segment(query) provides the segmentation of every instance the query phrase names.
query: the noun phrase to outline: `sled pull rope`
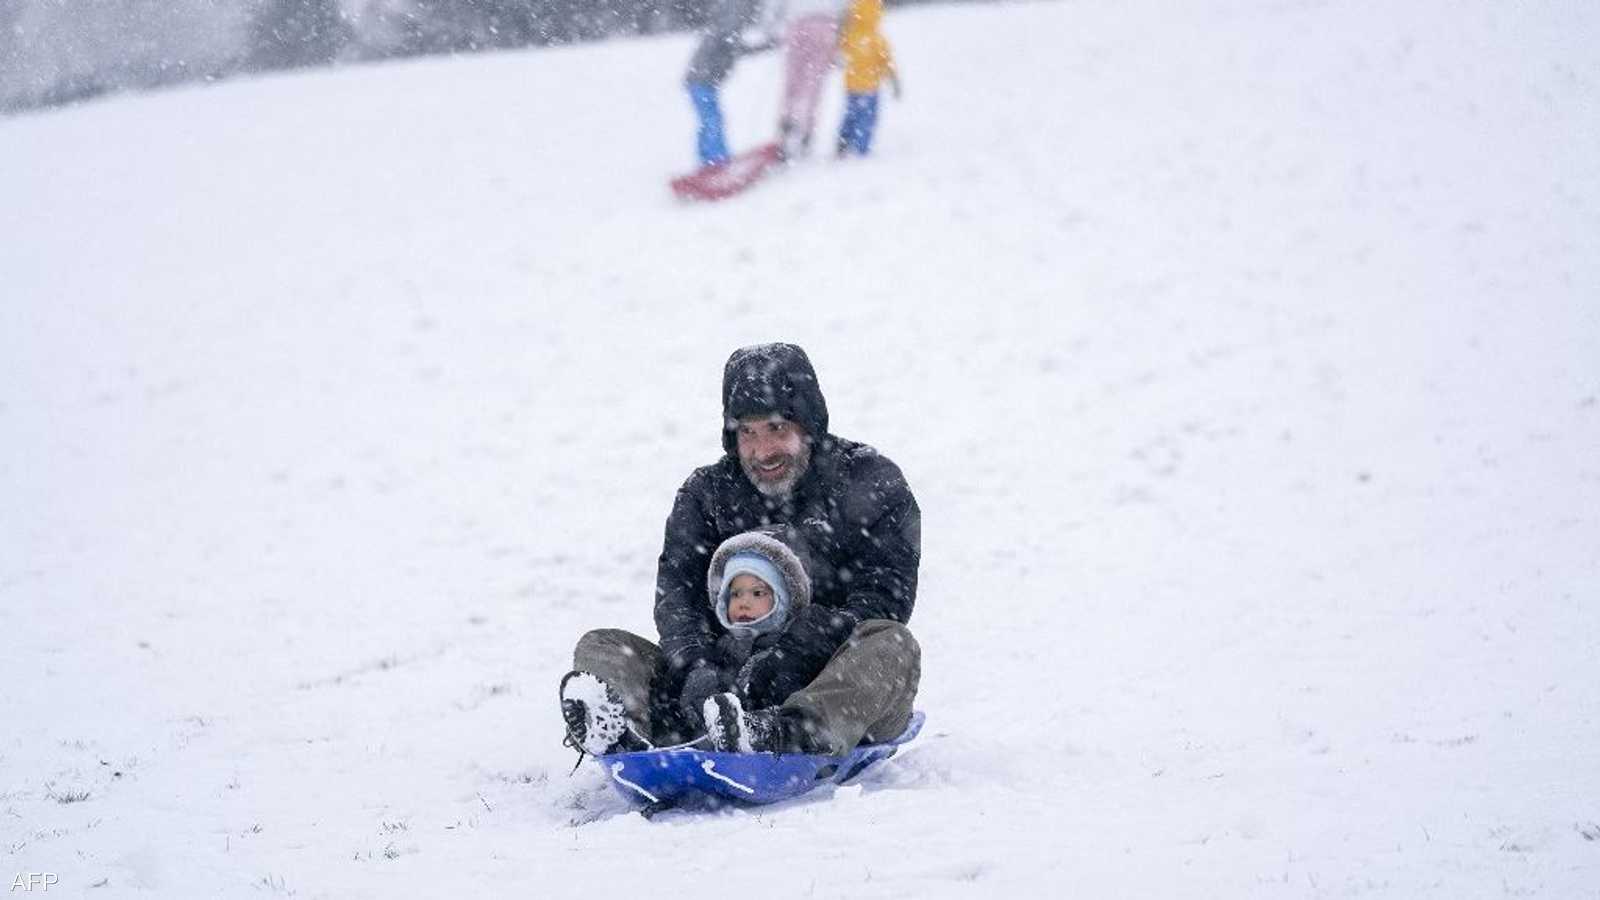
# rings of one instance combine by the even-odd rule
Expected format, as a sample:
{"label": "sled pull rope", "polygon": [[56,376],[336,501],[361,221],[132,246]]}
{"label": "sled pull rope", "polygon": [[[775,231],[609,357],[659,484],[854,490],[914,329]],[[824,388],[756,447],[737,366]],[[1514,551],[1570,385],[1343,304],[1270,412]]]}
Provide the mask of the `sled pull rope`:
{"label": "sled pull rope", "polygon": [[755,794],[754,788],[742,784],[716,771],[713,760],[708,759],[701,762],[701,768],[706,774],[747,794]]}
{"label": "sled pull rope", "polygon": [[624,766],[620,761],[611,765],[611,773],[614,780],[633,790],[648,800],[652,804],[659,803],[660,799],[639,785],[623,777],[622,773]]}

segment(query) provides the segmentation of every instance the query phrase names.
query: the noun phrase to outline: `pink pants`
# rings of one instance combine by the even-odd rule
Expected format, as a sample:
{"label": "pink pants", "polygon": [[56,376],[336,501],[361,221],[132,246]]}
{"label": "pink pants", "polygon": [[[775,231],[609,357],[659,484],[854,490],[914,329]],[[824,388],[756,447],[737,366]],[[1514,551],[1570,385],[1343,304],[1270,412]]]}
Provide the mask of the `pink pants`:
{"label": "pink pants", "polygon": [[791,131],[797,138],[810,135],[813,129],[824,76],[831,65],[837,45],[838,20],[833,16],[825,14],[802,16],[789,24],[785,41],[785,81],[782,112],[783,120],[791,125]]}

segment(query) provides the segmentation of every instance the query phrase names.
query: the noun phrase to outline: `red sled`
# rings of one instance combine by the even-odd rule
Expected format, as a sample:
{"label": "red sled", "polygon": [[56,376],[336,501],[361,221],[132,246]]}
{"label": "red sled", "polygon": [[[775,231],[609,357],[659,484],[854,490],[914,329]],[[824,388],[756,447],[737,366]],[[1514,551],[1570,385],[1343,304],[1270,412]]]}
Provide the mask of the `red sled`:
{"label": "red sled", "polygon": [[759,147],[734,157],[725,163],[704,167],[692,173],[672,179],[670,188],[678,198],[690,201],[716,201],[728,198],[748,188],[776,168],[781,159],[778,143],[774,142]]}

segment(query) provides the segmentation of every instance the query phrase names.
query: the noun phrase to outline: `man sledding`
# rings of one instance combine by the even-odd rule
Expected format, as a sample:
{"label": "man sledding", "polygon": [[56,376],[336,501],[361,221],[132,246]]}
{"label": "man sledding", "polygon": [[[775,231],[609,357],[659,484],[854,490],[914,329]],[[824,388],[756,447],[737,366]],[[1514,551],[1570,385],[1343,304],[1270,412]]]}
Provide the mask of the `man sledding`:
{"label": "man sledding", "polygon": [[914,607],[920,551],[920,510],[898,466],[872,448],[829,433],[827,408],[813,368],[803,349],[788,343],[738,349],[725,364],[722,389],[722,458],[693,472],[676,495],[659,561],[654,612],[659,644],[617,628],[589,631],[579,640],[560,694],[568,744],[594,756],[688,744],[724,752],[796,753],[841,756],[860,745],[890,741],[907,728],[920,676],[920,647],[905,625]]}

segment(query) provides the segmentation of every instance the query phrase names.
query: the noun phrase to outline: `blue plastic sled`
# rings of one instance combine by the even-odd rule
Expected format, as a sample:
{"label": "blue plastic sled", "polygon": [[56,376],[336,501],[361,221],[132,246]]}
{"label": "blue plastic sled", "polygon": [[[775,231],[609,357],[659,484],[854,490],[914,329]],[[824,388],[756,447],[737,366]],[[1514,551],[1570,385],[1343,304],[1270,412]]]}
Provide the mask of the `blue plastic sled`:
{"label": "blue plastic sled", "polygon": [[844,756],[760,753],[749,754],[677,748],[610,754],[597,757],[617,790],[630,801],[646,803],[645,815],[688,803],[718,805],[731,801],[749,804],[771,803],[799,796],[824,783],[843,784],[874,763],[889,758],[920,732],[925,716],[915,711],[905,731],[891,742],[859,746]]}

